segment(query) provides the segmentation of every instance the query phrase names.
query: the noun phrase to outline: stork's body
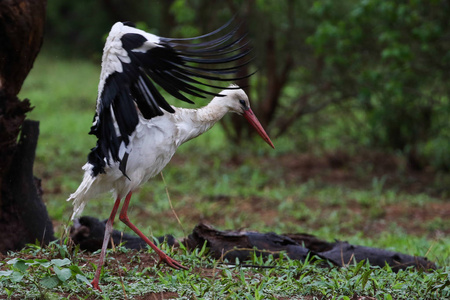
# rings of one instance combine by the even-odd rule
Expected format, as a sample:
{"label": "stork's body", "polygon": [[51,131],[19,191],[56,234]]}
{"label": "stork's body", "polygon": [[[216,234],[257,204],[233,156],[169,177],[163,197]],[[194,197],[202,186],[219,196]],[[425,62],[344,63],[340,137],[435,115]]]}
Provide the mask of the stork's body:
{"label": "stork's body", "polygon": [[[123,198],[130,192],[134,192],[139,186],[161,172],[171,159],[180,145],[200,135],[208,130],[228,112],[233,108],[225,106],[237,101],[221,97],[216,97],[207,106],[197,109],[174,108],[174,113],[165,113],[161,116],[155,117],[149,120],[139,115],[139,122],[135,130],[130,137],[130,144],[132,148],[129,153],[125,173],[127,177],[119,169],[120,162],[105,167],[105,173],[92,177],[93,164],[88,163],[83,167],[85,174],[83,181],[77,191],[71,195],[70,200],[74,200],[74,217],[80,215],[87,201],[103,193],[112,191],[115,198]],[[232,94],[248,101],[246,94],[241,90],[222,91],[224,95]]]}
{"label": "stork's body", "polygon": [[[132,193],[142,184],[160,172],[167,165],[177,149],[181,144],[203,133],[209,129],[228,112],[233,112],[244,116],[270,146],[274,146],[252,111],[247,95],[237,85],[230,85],[219,94],[203,90],[195,85],[201,85],[216,88],[194,78],[230,81],[239,79],[235,77],[223,79],[222,75],[226,77],[237,72],[242,65],[217,68],[221,64],[225,64],[239,60],[250,52],[238,44],[243,38],[234,39],[235,30],[211,41],[194,44],[185,44],[189,39],[182,40],[159,37],[134,28],[131,24],[118,22],[113,26],[104,48],[98,94],[96,112],[90,134],[97,136],[97,145],[91,151],[88,157],[88,162],[83,168],[85,172],[83,180],[78,189],[69,198],[74,204],[73,218],[80,215],[88,201],[102,193],[112,192],[116,200],[106,225],[102,249],[92,286],[100,291],[99,279],[114,220],[123,199],[120,219],[152,247],[163,262],[176,269],[185,268],[156,247],[128,218],[127,212]],[[174,97],[187,102],[192,102],[181,93],[204,98],[204,94],[216,96],[208,105],[199,109],[187,109],[170,106],[156,88],[154,84],[159,85]],[[223,30],[227,25],[212,33],[198,38],[209,37]],[[197,65],[209,65],[201,68]]]}

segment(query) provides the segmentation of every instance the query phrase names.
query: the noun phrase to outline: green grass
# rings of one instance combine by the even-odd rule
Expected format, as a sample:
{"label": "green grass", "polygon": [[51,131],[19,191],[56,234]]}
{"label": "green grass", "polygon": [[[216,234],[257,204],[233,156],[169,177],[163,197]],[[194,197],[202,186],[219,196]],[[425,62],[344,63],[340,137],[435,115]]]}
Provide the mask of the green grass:
{"label": "green grass", "polygon": [[[141,263],[137,260],[150,254],[133,252],[120,248],[110,255],[102,279],[103,294],[92,291],[83,278],[92,279],[94,268],[89,255],[77,255],[56,243],[48,248],[33,247],[10,255],[0,265],[0,283],[3,289],[0,294],[20,298],[25,297],[55,299],[122,299],[154,292],[173,292],[186,299],[301,299],[302,295],[322,296],[338,299],[350,299],[353,294],[374,296],[378,299],[411,299],[415,298],[440,299],[450,296],[450,238],[446,234],[450,225],[448,218],[432,207],[446,206],[449,193],[410,193],[407,189],[387,184],[388,176],[372,175],[373,164],[362,164],[354,173],[358,184],[335,183],[326,178],[334,171],[325,168],[315,175],[296,172],[295,163],[301,153],[296,149],[308,149],[313,157],[321,158],[324,152],[340,147],[333,136],[340,135],[329,121],[321,130],[320,151],[313,147],[315,132],[302,128],[308,141],[299,141],[296,136],[274,139],[275,151],[259,140],[237,146],[229,145],[220,126],[181,147],[170,164],[163,171],[165,182],[158,175],[133,195],[129,213],[130,219],[147,234],[155,236],[170,234],[179,237],[189,234],[197,223],[204,220],[221,229],[246,228],[263,232],[273,231],[277,233],[306,232],[327,240],[341,239],[356,244],[381,248],[427,257],[444,268],[428,273],[409,270],[396,274],[389,269],[350,264],[347,268],[323,268],[312,262],[301,263],[289,260],[270,260],[264,263],[255,257],[251,263],[273,265],[270,269],[237,268],[225,266],[209,258],[206,253],[180,251],[172,254],[185,265],[193,267],[188,271],[175,271]],[[65,61],[44,53],[38,59],[20,94],[20,98],[29,98],[35,107],[28,117],[40,121],[41,131],[35,165],[35,175],[43,180],[44,200],[58,234],[62,233],[71,213],[71,204],[64,200],[76,189],[82,178],[82,166],[95,139],[88,134],[94,112],[100,66],[86,61]],[[114,202],[108,194],[96,199],[92,199],[85,210],[84,214],[106,219]],[[72,263],[58,267],[68,276],[59,278],[51,260],[69,258]],[[448,176],[444,174],[434,183],[438,190],[448,184]],[[399,183],[403,184],[409,180],[406,170],[398,170]],[[173,216],[168,199],[167,190],[181,224]],[[129,232],[123,225],[117,222],[114,227]],[[125,251],[128,260],[116,260]],[[17,265],[15,258],[25,260]]]}
{"label": "green grass", "polygon": [[[320,260],[309,260],[303,262],[282,258],[278,259],[270,258],[264,260],[256,255],[248,262],[256,267],[235,266],[209,259],[206,247],[188,253],[183,249],[170,255],[190,266],[189,270],[170,270],[153,265],[143,267],[141,258],[152,254],[143,252],[139,253],[119,247],[107,257],[108,269],[104,269],[102,276],[102,293],[92,290],[87,279],[93,276],[94,269],[91,261],[68,250],[66,246],[55,243],[43,250],[38,246],[32,246],[2,263],[0,274],[0,284],[6,294],[16,297],[50,299],[122,299],[145,295],[152,296],[176,296],[180,299],[301,299],[300,295],[311,298],[324,296],[328,299],[349,299],[355,294],[375,297],[379,299],[443,299],[450,296],[450,269],[440,269],[430,272],[417,271],[410,269],[395,273],[387,266],[383,268],[373,268],[363,262],[356,264],[350,262],[346,268],[326,267]],[[40,257],[37,259],[30,259],[26,256]],[[171,250],[163,247],[166,252]]]}
{"label": "green grass", "polygon": [[[147,254],[143,252],[139,253],[123,248],[116,248],[114,255],[110,254],[107,259],[108,270],[104,270],[102,276],[102,293],[92,290],[86,278],[92,277],[94,269],[90,260],[69,251],[66,247],[54,243],[44,250],[36,245],[23,251],[19,255],[39,257],[38,259],[14,257],[2,263],[0,274],[0,284],[6,294],[16,297],[50,299],[121,299],[144,295],[177,295],[180,299],[301,299],[300,295],[317,297],[324,296],[328,299],[350,299],[354,294],[372,296],[378,299],[443,299],[450,296],[450,272],[449,268],[428,272],[417,271],[410,269],[395,273],[387,266],[383,268],[373,268],[363,262],[358,264],[350,263],[345,268],[327,267],[319,260],[296,261],[285,258],[279,259],[270,258],[265,260],[255,255],[248,263],[258,267],[239,267],[212,260],[208,257],[206,248],[188,252],[183,249],[170,255],[190,266],[189,270],[176,271],[158,267],[154,264],[150,266],[142,266],[141,258]],[[306,299],[319,299],[311,297]]]}

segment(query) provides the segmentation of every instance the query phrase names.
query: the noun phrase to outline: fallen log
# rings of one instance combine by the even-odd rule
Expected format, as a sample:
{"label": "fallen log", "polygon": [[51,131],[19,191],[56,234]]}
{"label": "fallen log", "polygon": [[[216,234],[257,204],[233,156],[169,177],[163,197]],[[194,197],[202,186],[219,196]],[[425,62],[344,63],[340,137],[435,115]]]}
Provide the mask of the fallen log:
{"label": "fallen log", "polygon": [[358,263],[363,260],[367,261],[373,266],[383,267],[387,264],[395,271],[402,270],[412,266],[418,269],[435,269],[436,265],[432,262],[428,261],[426,257],[419,257],[382,249],[362,246],[352,245],[346,242],[338,241],[331,243],[320,239],[312,235],[306,234],[284,234],[280,235],[273,233],[262,233],[242,230],[234,231],[219,231],[208,225],[204,224],[200,224],[195,227],[193,231],[184,242],[191,249],[197,247],[201,247],[206,242],[212,256],[217,259],[226,259],[232,262],[237,258],[241,261],[248,260],[255,253],[264,257],[271,255],[277,258],[282,250],[289,258],[303,261],[309,257],[315,256],[325,260],[337,266],[343,267],[354,262]]}
{"label": "fallen log", "polygon": [[[436,269],[436,265],[424,257],[413,256],[397,252],[376,248],[354,245],[342,241],[328,242],[308,234],[289,234],[261,233],[252,231],[238,230],[220,231],[209,225],[201,223],[196,226],[191,234],[181,242],[189,249],[201,248],[205,243],[209,249],[209,253],[213,258],[234,263],[238,258],[240,262],[248,260],[255,254],[267,258],[270,254],[277,259],[282,252],[291,259],[305,261],[308,257],[312,259],[319,258],[338,266],[343,267],[354,262],[367,261],[373,266],[384,267],[387,263],[393,271],[397,271],[412,267],[425,270]],[[80,245],[80,249],[93,252],[101,248],[106,223],[92,217],[85,216],[75,221],[71,231],[70,236],[74,243]],[[132,249],[146,249],[146,243],[137,236],[127,234],[114,230],[112,237],[113,242],[116,246],[121,243],[126,247]],[[165,241],[171,246],[177,246],[178,242],[173,236],[167,235],[158,238],[159,243]]]}

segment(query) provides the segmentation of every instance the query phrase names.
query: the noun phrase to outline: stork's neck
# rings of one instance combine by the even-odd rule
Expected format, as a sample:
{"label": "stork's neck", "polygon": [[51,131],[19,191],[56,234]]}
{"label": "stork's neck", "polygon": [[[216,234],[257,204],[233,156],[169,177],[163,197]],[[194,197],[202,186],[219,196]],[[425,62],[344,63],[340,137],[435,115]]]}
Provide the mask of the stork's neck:
{"label": "stork's neck", "polygon": [[209,124],[213,125],[218,121],[223,118],[224,115],[229,112],[229,108],[225,104],[225,99],[221,97],[215,97],[208,105],[196,110],[198,111],[196,113],[199,123]]}
{"label": "stork's neck", "polygon": [[194,138],[207,131],[229,111],[229,109],[225,104],[224,98],[220,97],[215,97],[208,105],[198,109],[177,109],[176,113],[178,130],[180,130],[180,144]]}

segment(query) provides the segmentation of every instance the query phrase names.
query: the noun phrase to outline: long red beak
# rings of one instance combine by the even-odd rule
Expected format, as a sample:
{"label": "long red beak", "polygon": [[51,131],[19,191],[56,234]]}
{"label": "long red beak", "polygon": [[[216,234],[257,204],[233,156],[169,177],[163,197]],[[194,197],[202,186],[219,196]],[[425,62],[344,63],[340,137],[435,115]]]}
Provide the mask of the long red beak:
{"label": "long red beak", "polygon": [[249,107],[247,110],[245,110],[243,115],[247,120],[257,131],[259,135],[263,138],[265,142],[271,146],[273,149],[274,147],[274,146],[272,142],[262,126],[257,118],[253,112]]}

